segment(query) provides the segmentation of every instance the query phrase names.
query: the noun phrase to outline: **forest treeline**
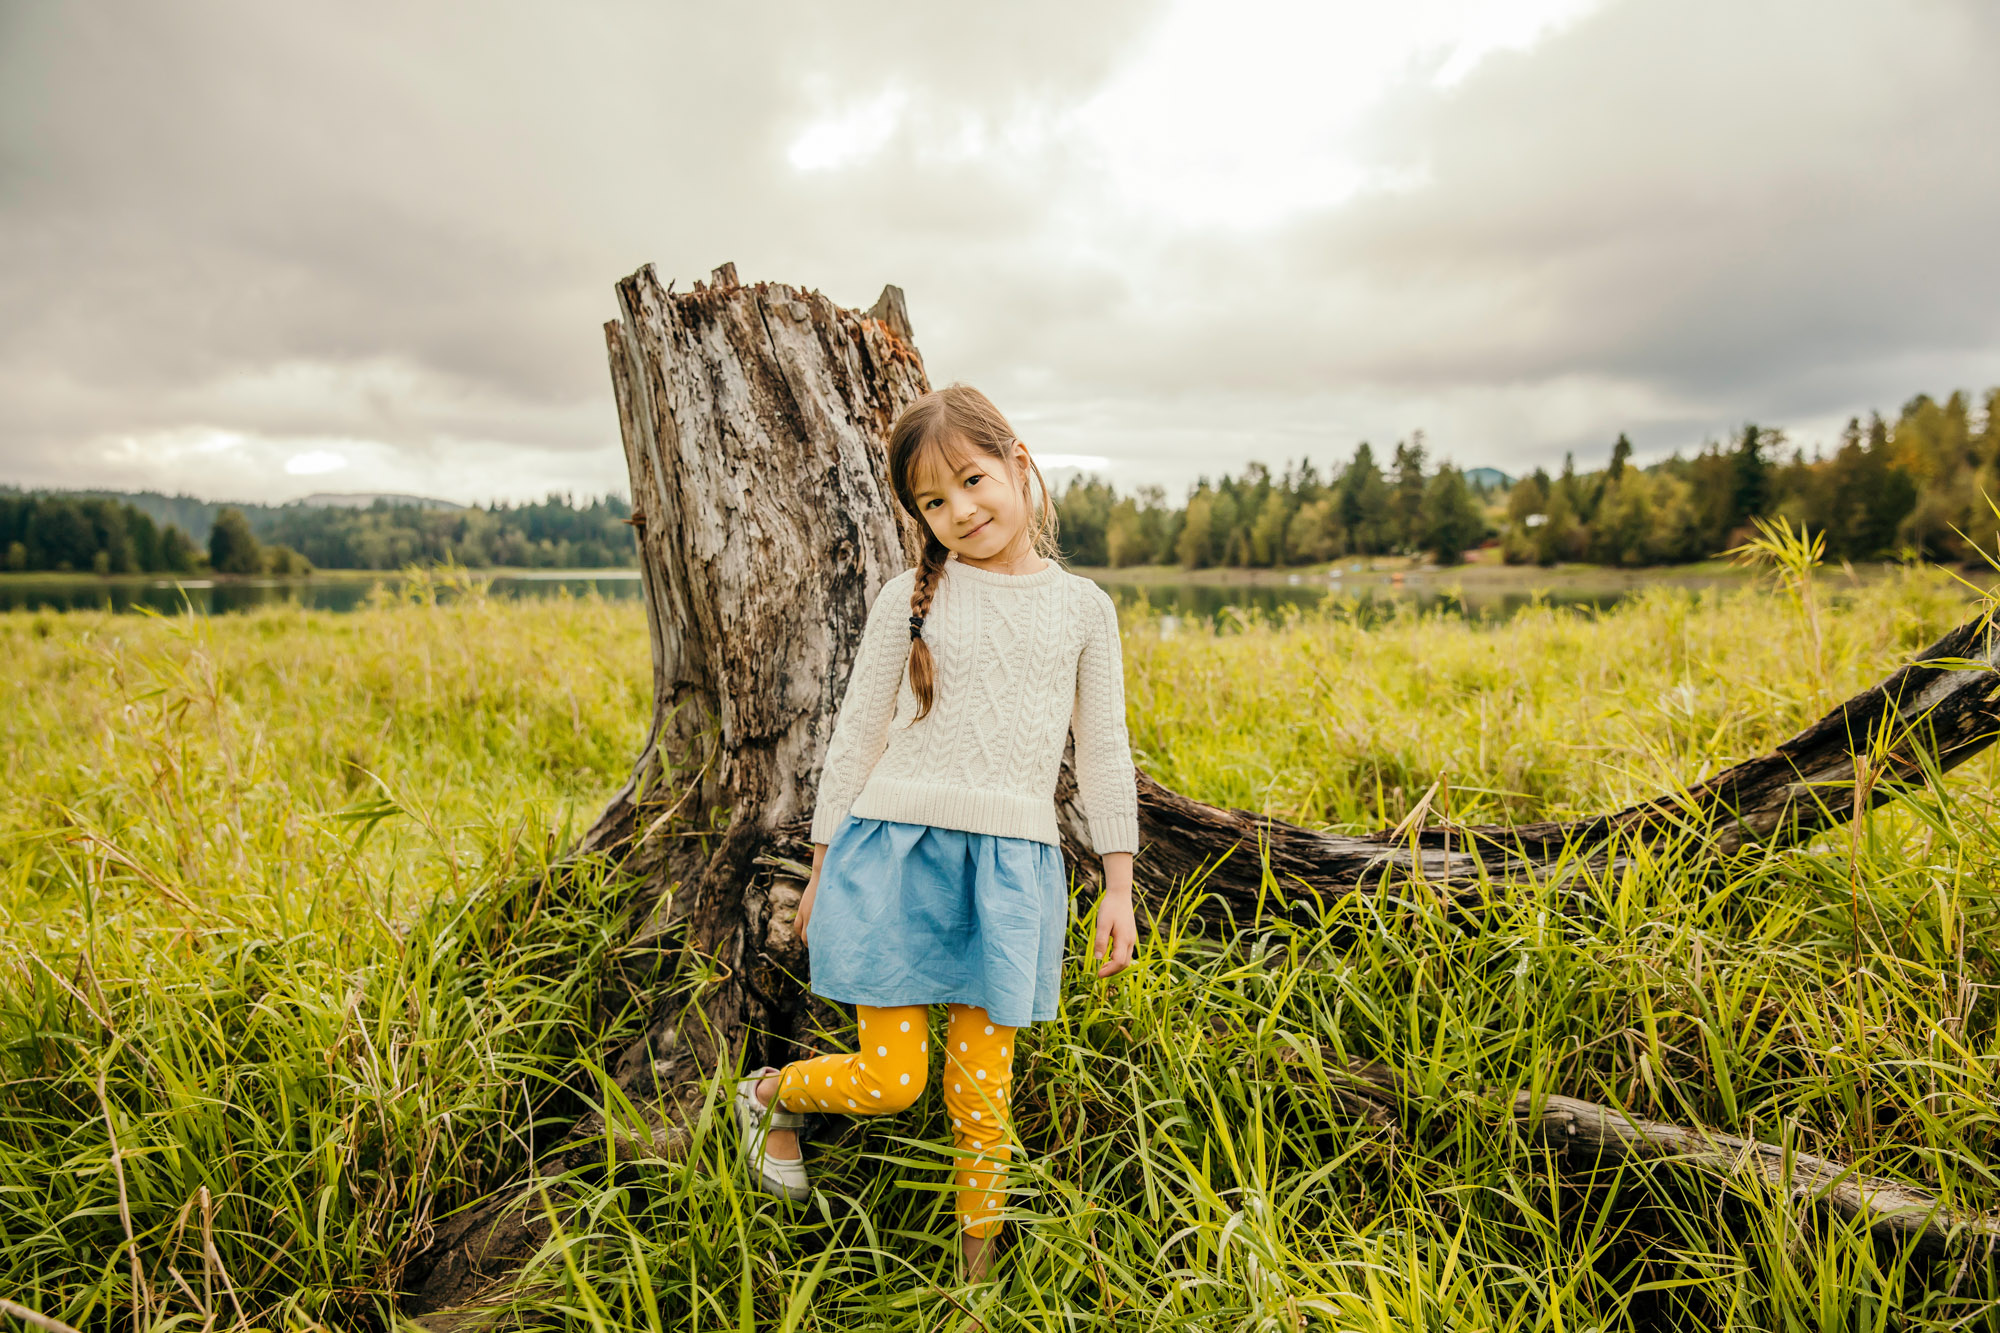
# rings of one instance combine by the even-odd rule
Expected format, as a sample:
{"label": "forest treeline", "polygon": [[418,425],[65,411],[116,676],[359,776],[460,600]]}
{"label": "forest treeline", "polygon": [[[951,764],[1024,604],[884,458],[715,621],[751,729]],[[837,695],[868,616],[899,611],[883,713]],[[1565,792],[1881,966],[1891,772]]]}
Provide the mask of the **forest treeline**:
{"label": "forest treeline", "polygon": [[1323,475],[1309,459],[1278,474],[1255,462],[1239,477],[1201,478],[1183,505],[1171,506],[1158,486],[1123,495],[1096,476],[1075,478],[1056,498],[1063,553],[1077,564],[1271,567],[1319,563],[1345,555],[1426,554],[1453,564],[1469,549],[1496,538],[1508,563],[1592,562],[1643,566],[1706,559],[1743,539],[1753,518],[1783,518],[1823,535],[1830,558],[1875,559],[1908,555],[1961,562],[1977,556],[1967,536],[1994,532],[1995,517],[1984,496],[2000,497],[2000,389],[1988,390],[1976,412],[1967,393],[1912,398],[1895,418],[1851,419],[1834,451],[1807,457],[1776,430],[1747,425],[1728,440],[1642,468],[1631,465],[1631,444],[1620,435],[1602,468],[1579,472],[1570,459],[1556,477],[1541,469],[1505,488],[1476,486],[1451,465],[1431,466],[1422,434],[1396,446],[1385,467],[1365,442],[1345,465]]}
{"label": "forest treeline", "polygon": [[[186,497],[92,493],[45,494],[0,489],[0,566],[8,570],[95,573],[304,573],[311,569],[390,569],[452,560],[470,567],[600,568],[632,565],[636,557],[626,501],[610,494],[577,505],[569,496],[552,495],[540,503],[452,508],[379,499],[364,508],[293,503],[285,506],[216,505]],[[201,529],[192,535],[179,521],[161,521],[162,512]]]}
{"label": "forest treeline", "polygon": [[1122,498],[1110,484],[1094,476],[1073,478],[1056,499],[1060,545],[1067,560],[1086,566],[1177,564],[1187,568],[1312,564],[1344,555],[1428,551],[1449,563],[1487,537],[1489,491],[1474,487],[1460,470],[1447,464],[1429,469],[1421,431],[1412,441],[1397,445],[1387,471],[1376,462],[1371,445],[1363,442],[1347,466],[1324,478],[1309,458],[1275,477],[1264,463],[1251,462],[1242,477],[1201,478],[1182,506],[1171,506],[1158,486],[1143,487]]}
{"label": "forest treeline", "polygon": [[44,496],[0,490],[0,567],[10,571],[71,571],[103,574],[152,572],[192,573],[205,562],[205,555],[178,525],[156,523],[151,516],[128,502],[96,497]]}
{"label": "forest treeline", "polygon": [[[1781,517],[1822,535],[1832,558],[1972,560],[1978,534],[1995,530],[1986,496],[2000,497],[2000,388],[1975,401],[1967,393],[1912,398],[1894,419],[1851,420],[1834,450],[1807,457],[1779,431],[1748,424],[1730,438],[1640,469],[1621,435],[1602,468],[1578,472],[1571,460],[1553,477],[1541,469],[1505,488],[1477,484],[1450,464],[1433,465],[1421,432],[1380,461],[1365,442],[1345,464],[1323,474],[1309,459],[1278,474],[1254,462],[1239,476],[1204,479],[1176,506],[1155,486],[1122,495],[1097,476],[1074,478],[1056,498],[1064,556],[1076,564],[1271,567],[1319,563],[1343,556],[1428,553],[1444,564],[1493,539],[1510,563],[1592,562],[1643,566],[1704,559],[1740,541],[1752,519]],[[0,569],[106,573],[303,572],[306,568],[383,569],[451,560],[470,567],[630,567],[636,557],[627,501],[613,494],[585,501],[556,493],[538,503],[461,508],[383,497],[364,508],[316,504],[226,506],[150,493],[30,493],[0,487]]]}
{"label": "forest treeline", "polygon": [[621,497],[608,494],[577,505],[569,496],[557,494],[537,503],[453,509],[426,508],[379,501],[365,509],[289,505],[269,511],[263,521],[251,525],[260,539],[288,545],[322,568],[386,569],[451,560],[470,567],[595,568],[634,566],[637,545],[629,525],[630,505]]}

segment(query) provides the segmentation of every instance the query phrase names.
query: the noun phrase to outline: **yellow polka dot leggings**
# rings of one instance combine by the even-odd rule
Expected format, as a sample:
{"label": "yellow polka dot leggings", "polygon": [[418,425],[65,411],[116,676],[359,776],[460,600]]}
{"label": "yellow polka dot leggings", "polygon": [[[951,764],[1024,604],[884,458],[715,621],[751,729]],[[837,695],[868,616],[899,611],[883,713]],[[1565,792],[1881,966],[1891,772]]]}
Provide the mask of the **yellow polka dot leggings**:
{"label": "yellow polka dot leggings", "polygon": [[[955,1185],[960,1224],[970,1234],[984,1238],[997,1232],[1011,1150],[1005,1138],[1015,1029],[992,1023],[983,1007],[950,1004],[943,1077],[944,1099],[953,1127]],[[877,1007],[856,1005],[860,1051],[852,1055],[828,1055],[789,1064],[782,1069],[778,1102],[788,1111],[859,1115],[884,1114],[908,1109],[922,1092],[929,1070],[927,1007],[920,1006]]]}

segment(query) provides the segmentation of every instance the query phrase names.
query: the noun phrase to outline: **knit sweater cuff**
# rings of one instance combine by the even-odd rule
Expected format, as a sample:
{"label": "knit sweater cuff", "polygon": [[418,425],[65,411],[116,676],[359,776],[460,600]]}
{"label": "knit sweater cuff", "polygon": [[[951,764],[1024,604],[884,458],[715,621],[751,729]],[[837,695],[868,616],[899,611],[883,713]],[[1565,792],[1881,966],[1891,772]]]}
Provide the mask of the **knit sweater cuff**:
{"label": "knit sweater cuff", "polygon": [[1094,850],[1100,856],[1116,852],[1128,852],[1136,854],[1139,849],[1139,832],[1136,814],[1127,813],[1101,817],[1090,817],[1088,821],[1089,832]]}
{"label": "knit sweater cuff", "polygon": [[815,805],[809,836],[811,843],[829,845],[848,811],[848,806],[822,802]]}

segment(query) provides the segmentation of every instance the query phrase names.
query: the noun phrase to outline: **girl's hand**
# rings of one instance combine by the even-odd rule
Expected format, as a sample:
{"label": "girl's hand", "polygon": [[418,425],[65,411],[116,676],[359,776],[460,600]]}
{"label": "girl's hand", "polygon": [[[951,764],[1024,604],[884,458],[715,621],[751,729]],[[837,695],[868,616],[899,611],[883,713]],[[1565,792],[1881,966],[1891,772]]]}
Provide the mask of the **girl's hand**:
{"label": "girl's hand", "polygon": [[1107,978],[1125,969],[1130,964],[1137,937],[1133,906],[1129,889],[1105,891],[1098,906],[1096,935],[1087,961],[1093,961],[1101,955],[1106,960],[1096,973],[1099,978]]}
{"label": "girl's hand", "polygon": [[794,923],[794,930],[801,944],[809,944],[807,933],[809,921],[814,905],[819,879],[819,874],[816,868],[808,880],[796,911]]}
{"label": "girl's hand", "polygon": [[1086,962],[1092,961],[1101,956],[1105,960],[1095,974],[1100,978],[1108,978],[1129,966],[1136,943],[1137,933],[1131,894],[1133,858],[1130,852],[1115,852],[1102,856],[1105,890],[1098,907],[1096,933]]}
{"label": "girl's hand", "polygon": [[827,849],[827,844],[814,844],[814,864],[795,914],[794,929],[800,942],[809,946],[807,931],[815,900],[822,866]]}

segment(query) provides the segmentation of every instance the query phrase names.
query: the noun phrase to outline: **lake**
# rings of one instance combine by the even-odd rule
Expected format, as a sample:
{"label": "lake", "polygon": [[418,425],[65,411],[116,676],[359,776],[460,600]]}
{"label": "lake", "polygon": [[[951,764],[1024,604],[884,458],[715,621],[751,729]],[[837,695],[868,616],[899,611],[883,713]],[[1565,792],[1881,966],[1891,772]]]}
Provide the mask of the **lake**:
{"label": "lake", "polygon": [[[1106,589],[1121,607],[1144,606],[1179,618],[1216,619],[1236,608],[1274,616],[1288,607],[1311,608],[1332,597],[1363,620],[1374,620],[1399,607],[1449,611],[1476,619],[1501,620],[1537,603],[1601,610],[1616,605],[1644,586],[1741,586],[1742,574],[1713,566],[1643,571],[1570,566],[1553,569],[1474,565],[1445,570],[1406,567],[1406,562],[1383,560],[1302,571],[1272,571],[1078,568]],[[0,611],[86,610],[179,612],[185,604],[210,615],[281,603],[343,613],[369,605],[372,597],[406,592],[406,577],[398,572],[329,571],[304,579],[191,579],[33,575],[0,577]],[[595,593],[611,600],[639,598],[641,587],[638,570],[505,571],[483,576],[490,596],[519,599]],[[455,593],[444,583],[437,594],[446,599]]]}
{"label": "lake", "polygon": [[1215,619],[1236,611],[1252,611],[1265,616],[1280,616],[1286,607],[1316,608],[1331,597],[1362,623],[1374,623],[1400,610],[1444,611],[1474,619],[1502,620],[1535,603],[1606,610],[1632,594],[1629,589],[1470,590],[1440,583],[1346,587],[1322,582],[1292,586],[1245,584],[1151,582],[1136,584],[1097,579],[1121,608],[1142,606],[1184,619]]}
{"label": "lake", "polygon": [[1668,586],[1696,590],[1745,586],[1745,571],[1715,564],[1638,570],[1569,565],[1550,568],[1474,563],[1448,568],[1418,566],[1398,558],[1352,559],[1301,571],[1269,570],[1077,569],[1104,587],[1122,607],[1145,605],[1174,617],[1213,620],[1231,613],[1232,608],[1279,616],[1288,607],[1312,608],[1330,600],[1364,623],[1373,623],[1399,610],[1445,611],[1477,620],[1502,621],[1535,604],[1599,611],[1613,607],[1647,587]]}
{"label": "lake", "polygon": [[[341,613],[367,607],[378,583],[389,593],[406,586],[405,576],[395,572],[333,571],[306,578],[209,579],[60,577],[43,575],[0,577],[0,611],[68,610],[107,610],[120,613],[148,609],[174,615],[188,605],[203,613],[230,613],[268,605],[288,604]],[[639,570],[510,571],[489,576],[488,595],[509,598],[531,598],[596,593],[609,599],[638,599],[641,588]],[[448,584],[438,588],[441,600],[453,595]]]}

